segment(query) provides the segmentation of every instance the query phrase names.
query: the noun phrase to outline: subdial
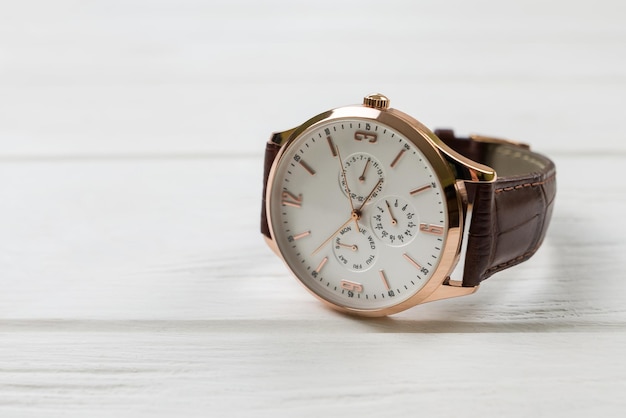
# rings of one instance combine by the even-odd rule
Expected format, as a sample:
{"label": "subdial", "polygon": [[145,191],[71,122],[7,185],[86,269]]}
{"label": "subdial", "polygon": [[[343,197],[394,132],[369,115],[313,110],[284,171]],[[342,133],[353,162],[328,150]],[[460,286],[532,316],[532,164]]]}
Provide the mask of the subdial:
{"label": "subdial", "polygon": [[339,263],[349,270],[354,271],[365,271],[372,267],[375,263],[377,255],[377,251],[375,239],[369,231],[361,226],[360,231],[357,232],[355,226],[351,224],[342,229],[333,240],[333,252]]}
{"label": "subdial", "polygon": [[377,237],[385,243],[391,246],[402,246],[408,244],[414,239],[418,232],[418,224],[417,215],[414,207],[401,197],[393,196],[388,196],[377,201],[372,211],[371,221],[371,225]]}
{"label": "subdial", "polygon": [[377,185],[378,181],[384,178],[384,172],[382,168],[382,164],[374,157],[366,153],[356,153],[347,157],[344,161],[343,165],[349,188],[346,185],[342,173],[339,173],[339,182],[345,195],[349,189],[351,198],[358,204],[362,204],[375,186],[376,189],[373,193],[371,199],[375,199],[382,189],[384,181]]}

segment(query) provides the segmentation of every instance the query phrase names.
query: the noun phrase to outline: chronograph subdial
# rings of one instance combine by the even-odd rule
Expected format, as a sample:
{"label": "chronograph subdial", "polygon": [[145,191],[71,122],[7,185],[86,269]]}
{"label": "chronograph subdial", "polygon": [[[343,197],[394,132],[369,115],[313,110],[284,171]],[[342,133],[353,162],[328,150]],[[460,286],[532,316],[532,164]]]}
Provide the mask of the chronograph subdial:
{"label": "chronograph subdial", "polygon": [[392,246],[402,246],[408,244],[414,239],[418,232],[418,227],[417,214],[415,209],[411,204],[401,197],[397,196],[387,196],[377,201],[373,208],[371,218],[371,225],[377,237],[386,244]]}
{"label": "chronograph subdial", "polygon": [[345,172],[345,178],[349,184],[347,186],[342,173],[339,174],[339,180],[343,192],[347,195],[349,190],[352,200],[358,204],[363,204],[371,192],[372,194],[371,199],[375,199],[383,188],[384,182],[384,171],[381,164],[376,158],[369,154],[363,152],[359,152],[350,155],[344,160],[343,165]]}
{"label": "chronograph subdial", "polygon": [[378,253],[375,240],[371,233],[367,229],[361,226],[358,233],[354,225],[348,225],[339,232],[333,241],[333,252],[340,265],[351,271],[365,271],[371,268],[375,263]]}

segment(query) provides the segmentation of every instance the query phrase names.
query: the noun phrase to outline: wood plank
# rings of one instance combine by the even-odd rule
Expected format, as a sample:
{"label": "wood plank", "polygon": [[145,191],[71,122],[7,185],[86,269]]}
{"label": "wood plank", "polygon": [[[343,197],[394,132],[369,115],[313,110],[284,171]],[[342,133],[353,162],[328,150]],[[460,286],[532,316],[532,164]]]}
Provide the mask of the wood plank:
{"label": "wood plank", "polygon": [[360,2],[358,7],[326,0],[317,3],[315,8],[300,8],[282,0],[275,0],[262,7],[251,1],[225,2],[110,2],[98,1],[77,8],[72,2],[11,2],[0,5],[0,65],[0,156],[135,155],[239,153],[260,154],[263,140],[273,131],[289,128],[326,109],[359,102],[363,95],[377,89],[391,96],[393,105],[412,114],[431,127],[451,126],[463,131],[502,135],[542,145],[548,152],[565,148],[570,151],[626,150],[626,142],[620,141],[623,98],[626,94],[626,62],[623,58],[626,42],[622,3],[601,0],[592,4],[532,1],[517,5],[488,0],[477,6],[464,1],[405,3]]}
{"label": "wood plank", "polygon": [[[96,160],[0,164],[0,196],[4,196],[0,210],[0,285],[11,292],[0,292],[0,311],[4,319],[82,319],[131,320],[234,319],[257,318],[262,311],[266,320],[280,318],[335,318],[307,294],[266,247],[258,231],[261,188],[261,161],[255,158],[233,159],[212,158],[191,160]],[[626,253],[623,224],[615,222],[615,215],[626,211],[625,186],[619,180],[623,157],[604,156],[600,158],[558,157],[559,191],[553,222],[546,243],[532,261],[497,275],[471,297],[428,305],[403,313],[398,317],[426,320],[449,320],[458,316],[476,321],[555,321],[571,331],[587,321],[595,324],[608,320],[624,323],[626,290],[621,283],[626,264],[621,254]],[[593,174],[603,172],[602,182]]]}
{"label": "wood plank", "polygon": [[[532,260],[487,281],[475,296],[421,306],[390,318],[362,320],[339,315],[323,307],[296,283],[264,244],[257,230],[261,184],[260,159],[116,160],[106,159],[0,163],[0,272],[0,416],[65,416],[318,416],[322,414],[366,417],[407,414],[417,410],[430,416],[472,415],[543,416],[618,416],[624,410],[626,327],[625,289],[622,285],[625,247],[623,224],[610,221],[626,209],[625,188],[619,177],[623,156],[585,157],[559,156],[559,196],[552,226],[544,247]],[[592,174],[603,172],[603,182]]]}
{"label": "wood plank", "polygon": [[380,333],[363,333],[364,324],[353,322],[330,334],[319,327],[302,326],[287,335],[280,326],[255,332],[215,332],[208,327],[191,332],[185,329],[147,332],[137,329],[127,332],[2,332],[0,350],[0,411],[5,416],[35,417],[48,416],[208,416],[316,417],[322,415],[354,417],[396,416],[416,413],[432,416],[498,416],[504,413],[511,417],[549,416],[556,413],[571,417],[584,417],[597,414],[618,418],[626,405],[620,394],[626,387],[626,367],[616,352],[625,349],[623,335],[593,332],[553,333],[406,333],[399,331]]}

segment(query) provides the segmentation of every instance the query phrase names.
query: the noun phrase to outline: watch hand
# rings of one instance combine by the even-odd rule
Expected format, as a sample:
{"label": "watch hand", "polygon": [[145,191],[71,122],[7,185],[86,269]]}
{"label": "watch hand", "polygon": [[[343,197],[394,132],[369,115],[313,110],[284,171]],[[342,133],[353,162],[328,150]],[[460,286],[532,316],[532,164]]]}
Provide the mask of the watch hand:
{"label": "watch hand", "polygon": [[372,197],[378,187],[383,181],[383,180],[381,177],[376,184],[362,204],[356,211],[359,216],[362,209],[368,202]]}
{"label": "watch hand", "polygon": [[350,218],[344,223],[334,232],[318,247],[313,251],[311,255],[314,255],[320,251],[324,246],[334,238],[337,233],[338,233],[345,227],[353,220],[358,220],[359,216],[356,212],[356,211],[352,213]]}
{"label": "watch hand", "polygon": [[345,170],[343,166],[343,161],[338,146],[335,146],[336,149],[341,172],[346,187],[347,197],[349,201],[352,215],[351,219],[354,219],[355,224],[358,232],[360,229],[358,222],[359,215],[354,216],[355,212],[354,206],[352,200],[350,189],[348,184],[346,175]]}
{"label": "watch hand", "polygon": [[392,212],[391,208],[387,200],[385,200],[385,202],[387,206],[389,214],[391,218],[391,224],[395,226],[396,224],[397,226],[397,221],[393,215]]}
{"label": "watch hand", "polygon": [[365,174],[369,165],[369,164],[371,160],[368,158],[364,167],[364,169],[360,177],[358,178],[360,182],[364,182],[365,180]]}
{"label": "watch hand", "polygon": [[337,242],[336,244],[342,247],[349,248],[353,251],[356,252],[358,250],[358,246],[356,245],[345,244],[340,242]]}

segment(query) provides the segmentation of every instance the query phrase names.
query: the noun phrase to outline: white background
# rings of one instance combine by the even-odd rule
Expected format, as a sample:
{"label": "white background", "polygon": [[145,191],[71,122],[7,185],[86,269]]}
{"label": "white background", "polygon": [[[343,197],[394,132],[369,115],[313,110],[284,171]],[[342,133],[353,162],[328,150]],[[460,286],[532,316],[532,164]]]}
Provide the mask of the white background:
{"label": "white background", "polygon": [[[626,339],[625,234],[626,188],[622,177],[626,159],[626,8],[620,1],[320,1],[316,2],[164,1],[3,1],[0,5],[0,416],[286,416],[595,416],[623,416],[626,405]],[[542,250],[528,262],[491,278],[474,296],[421,306],[387,319],[359,320],[332,313],[306,293],[267,248],[258,232],[264,142],[272,131],[290,128],[329,108],[360,102],[364,94],[379,91],[391,97],[392,105],[432,127],[452,127],[462,134],[475,132],[525,141],[557,162],[559,191],[551,229]]]}

